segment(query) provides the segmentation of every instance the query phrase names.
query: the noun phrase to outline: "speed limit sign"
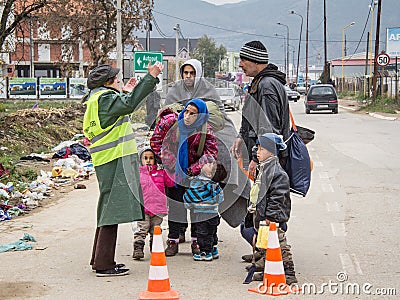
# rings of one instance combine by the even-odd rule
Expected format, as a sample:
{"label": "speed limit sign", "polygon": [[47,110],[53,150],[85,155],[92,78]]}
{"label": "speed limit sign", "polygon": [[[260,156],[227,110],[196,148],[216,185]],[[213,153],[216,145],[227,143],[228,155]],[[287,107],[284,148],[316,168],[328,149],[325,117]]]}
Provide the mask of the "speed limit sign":
{"label": "speed limit sign", "polygon": [[378,54],[376,58],[376,62],[379,66],[383,67],[388,65],[390,61],[390,56],[388,54],[384,53],[379,53],[381,54]]}

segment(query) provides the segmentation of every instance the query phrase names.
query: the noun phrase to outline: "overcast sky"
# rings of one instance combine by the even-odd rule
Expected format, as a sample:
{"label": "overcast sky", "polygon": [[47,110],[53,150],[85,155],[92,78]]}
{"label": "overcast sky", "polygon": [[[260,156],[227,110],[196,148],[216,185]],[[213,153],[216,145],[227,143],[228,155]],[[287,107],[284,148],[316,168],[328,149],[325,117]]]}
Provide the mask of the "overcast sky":
{"label": "overcast sky", "polygon": [[242,1],[246,1],[244,0],[202,0],[213,4],[220,5],[230,3],[237,3]]}

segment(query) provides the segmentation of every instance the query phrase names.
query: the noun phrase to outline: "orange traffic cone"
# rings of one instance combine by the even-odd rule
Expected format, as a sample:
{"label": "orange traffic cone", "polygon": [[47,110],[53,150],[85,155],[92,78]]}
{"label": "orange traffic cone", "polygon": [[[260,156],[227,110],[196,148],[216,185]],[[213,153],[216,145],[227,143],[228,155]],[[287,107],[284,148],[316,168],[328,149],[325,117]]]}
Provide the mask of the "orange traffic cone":
{"label": "orange traffic cone", "polygon": [[277,296],[286,295],[298,291],[292,288],[287,285],[284,270],[281,251],[277,232],[276,223],[271,222],[269,226],[268,246],[267,248],[263,282],[259,284],[257,288],[248,289],[248,291],[266,295]]}
{"label": "orange traffic cone", "polygon": [[160,226],[155,226],[154,231],[152,247],[150,263],[150,266],[147,291],[140,292],[139,299],[142,300],[179,300],[178,292],[170,289],[170,284],[163,243]]}

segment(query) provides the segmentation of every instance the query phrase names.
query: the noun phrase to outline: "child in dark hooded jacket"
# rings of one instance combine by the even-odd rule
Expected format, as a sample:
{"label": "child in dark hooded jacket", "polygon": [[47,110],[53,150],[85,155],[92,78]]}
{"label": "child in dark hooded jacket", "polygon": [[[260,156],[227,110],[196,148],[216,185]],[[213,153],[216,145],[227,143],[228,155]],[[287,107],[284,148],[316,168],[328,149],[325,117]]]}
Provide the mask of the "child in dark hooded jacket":
{"label": "child in dark hooded jacket", "polygon": [[[258,168],[259,172],[252,188],[250,199],[249,213],[254,215],[254,227],[258,229],[259,221],[265,221],[267,226],[272,222],[279,224],[278,234],[285,274],[287,284],[297,283],[290,245],[288,245],[285,233],[287,229],[287,222],[290,217],[291,206],[289,177],[279,163],[278,152],[286,149],[286,145],[281,136],[273,133],[265,133],[258,138],[257,143],[257,156],[259,163]],[[261,259],[256,264],[256,269],[258,264],[263,270],[265,265],[265,255],[263,254]],[[262,280],[263,273],[254,274],[253,280]]]}

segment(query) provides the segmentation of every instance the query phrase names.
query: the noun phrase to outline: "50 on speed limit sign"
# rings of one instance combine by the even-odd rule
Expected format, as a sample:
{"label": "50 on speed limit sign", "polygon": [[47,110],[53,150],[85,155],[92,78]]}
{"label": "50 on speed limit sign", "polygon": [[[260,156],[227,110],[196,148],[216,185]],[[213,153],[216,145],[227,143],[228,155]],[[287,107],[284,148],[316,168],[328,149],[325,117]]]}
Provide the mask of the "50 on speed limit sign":
{"label": "50 on speed limit sign", "polygon": [[388,54],[384,53],[381,53],[376,56],[376,62],[379,66],[383,67],[388,65],[390,61],[390,56]]}

